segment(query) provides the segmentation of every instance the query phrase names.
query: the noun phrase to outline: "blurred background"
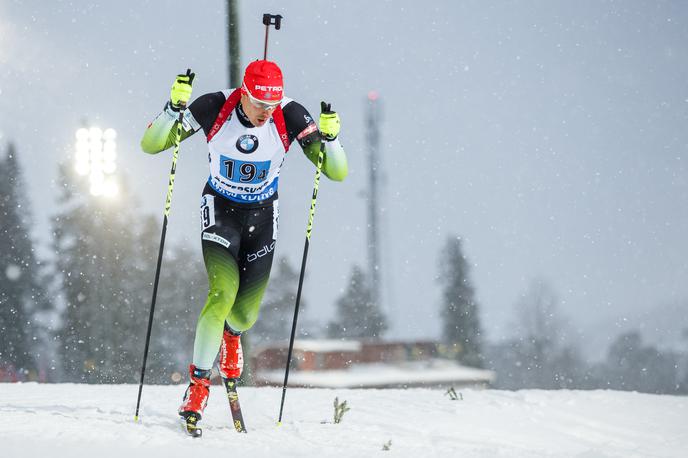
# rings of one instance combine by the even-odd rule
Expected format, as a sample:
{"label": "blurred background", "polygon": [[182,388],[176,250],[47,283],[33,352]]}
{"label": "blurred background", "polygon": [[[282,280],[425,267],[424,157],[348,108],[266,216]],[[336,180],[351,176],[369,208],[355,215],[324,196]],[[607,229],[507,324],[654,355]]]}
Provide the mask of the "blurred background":
{"label": "blurred background", "polygon": [[[339,381],[358,369],[368,381],[352,378],[351,386],[384,386],[374,375],[394,370],[389,386],[411,386],[413,374],[438,372],[428,385],[477,384],[502,388],[614,388],[666,393],[688,393],[688,184],[687,163],[688,133],[688,5],[681,2],[549,1],[519,2],[307,1],[103,2],[4,0],[0,7],[0,380],[82,381],[92,383],[134,383],[139,377],[171,157],[168,151],[151,157],[139,149],[142,132],[165,104],[175,75],[191,67],[196,73],[193,97],[230,87],[230,57],[243,67],[264,54],[263,12],[283,15],[281,30],[270,32],[268,57],[283,67],[286,93],[317,115],[321,99],[331,102],[342,118],[341,140],[348,154],[350,174],[343,184],[322,180],[308,262],[295,363],[306,386],[321,386],[326,377],[307,378],[305,372],[339,371]],[[157,383],[181,382],[191,356],[195,323],[208,291],[199,242],[198,204],[207,173],[206,145],[200,134],[181,145],[146,380]],[[252,364],[245,383],[273,383],[288,340],[314,174],[312,165],[294,146],[280,177],[280,232],[271,281],[257,326],[246,335]],[[236,51],[230,56],[230,29],[236,34]]]}

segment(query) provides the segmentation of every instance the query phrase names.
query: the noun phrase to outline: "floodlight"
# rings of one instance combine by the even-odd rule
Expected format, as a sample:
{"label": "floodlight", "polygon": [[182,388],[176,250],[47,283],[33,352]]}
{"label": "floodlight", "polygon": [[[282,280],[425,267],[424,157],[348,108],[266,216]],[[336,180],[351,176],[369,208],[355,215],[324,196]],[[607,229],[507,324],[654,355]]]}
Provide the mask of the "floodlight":
{"label": "floodlight", "polygon": [[116,133],[115,129],[111,128],[109,128],[105,130],[103,134],[103,138],[107,141],[116,139],[117,134]]}
{"label": "floodlight", "polygon": [[115,139],[117,135],[115,129],[109,128],[103,130],[94,126],[89,128],[81,128],[76,131],[75,171],[80,175],[89,177],[90,193],[95,196],[115,196],[118,192],[118,186],[113,175],[117,168],[115,160],[117,156]]}

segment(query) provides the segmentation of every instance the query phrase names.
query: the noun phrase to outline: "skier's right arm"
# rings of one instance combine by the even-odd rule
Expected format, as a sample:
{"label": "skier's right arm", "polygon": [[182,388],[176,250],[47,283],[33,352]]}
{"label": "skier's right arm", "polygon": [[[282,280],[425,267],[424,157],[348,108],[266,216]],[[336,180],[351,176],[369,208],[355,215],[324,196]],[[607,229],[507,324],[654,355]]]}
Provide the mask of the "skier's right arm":
{"label": "skier's right arm", "polygon": [[[151,154],[156,154],[169,148],[174,144],[179,113],[171,110],[168,102],[162,112],[150,123],[141,140],[141,147],[144,152]],[[194,134],[200,127],[192,127],[195,122],[187,109],[184,114],[183,126],[181,140],[183,140]]]}
{"label": "skier's right arm", "polygon": [[[145,132],[141,141],[141,147],[143,151],[150,154],[154,154],[165,150],[169,148],[174,144],[176,136],[176,130],[179,118],[179,110],[186,106],[190,98],[192,90],[192,85],[195,74],[187,70],[187,74],[182,74],[177,76],[171,90],[170,100],[166,104],[163,110],[149,125]],[[190,110],[186,110],[183,116],[181,141],[194,134],[201,127],[195,120]]]}

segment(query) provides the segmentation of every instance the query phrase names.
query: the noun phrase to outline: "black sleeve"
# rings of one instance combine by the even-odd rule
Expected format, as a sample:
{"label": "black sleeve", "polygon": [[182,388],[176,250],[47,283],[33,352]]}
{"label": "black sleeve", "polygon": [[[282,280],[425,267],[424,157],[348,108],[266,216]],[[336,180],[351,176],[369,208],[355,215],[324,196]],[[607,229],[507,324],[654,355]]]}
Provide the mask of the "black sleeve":
{"label": "black sleeve", "polygon": [[216,92],[214,93],[208,93],[199,97],[190,104],[188,108],[196,121],[200,124],[206,136],[207,136],[213,125],[226,99],[225,95],[221,92]]}
{"label": "black sleeve", "polygon": [[305,108],[297,102],[292,101],[283,106],[283,113],[290,144],[296,139],[303,148],[312,143],[320,141],[320,134],[314,120]]}

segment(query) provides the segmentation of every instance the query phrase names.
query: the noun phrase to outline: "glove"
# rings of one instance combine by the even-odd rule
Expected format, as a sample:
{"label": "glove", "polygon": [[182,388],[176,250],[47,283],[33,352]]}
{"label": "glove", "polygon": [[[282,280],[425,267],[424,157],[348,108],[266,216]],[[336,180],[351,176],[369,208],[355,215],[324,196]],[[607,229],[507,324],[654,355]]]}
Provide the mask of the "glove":
{"label": "glove", "polygon": [[182,108],[186,106],[191,96],[192,90],[192,85],[195,74],[191,72],[191,69],[187,69],[186,74],[177,75],[176,79],[171,89],[170,102],[171,107],[174,111],[178,111]]}
{"label": "glove", "polygon": [[322,137],[329,141],[335,140],[340,131],[340,119],[338,114],[331,110],[331,105],[323,101],[321,104],[321,113],[319,123],[319,129]]}

